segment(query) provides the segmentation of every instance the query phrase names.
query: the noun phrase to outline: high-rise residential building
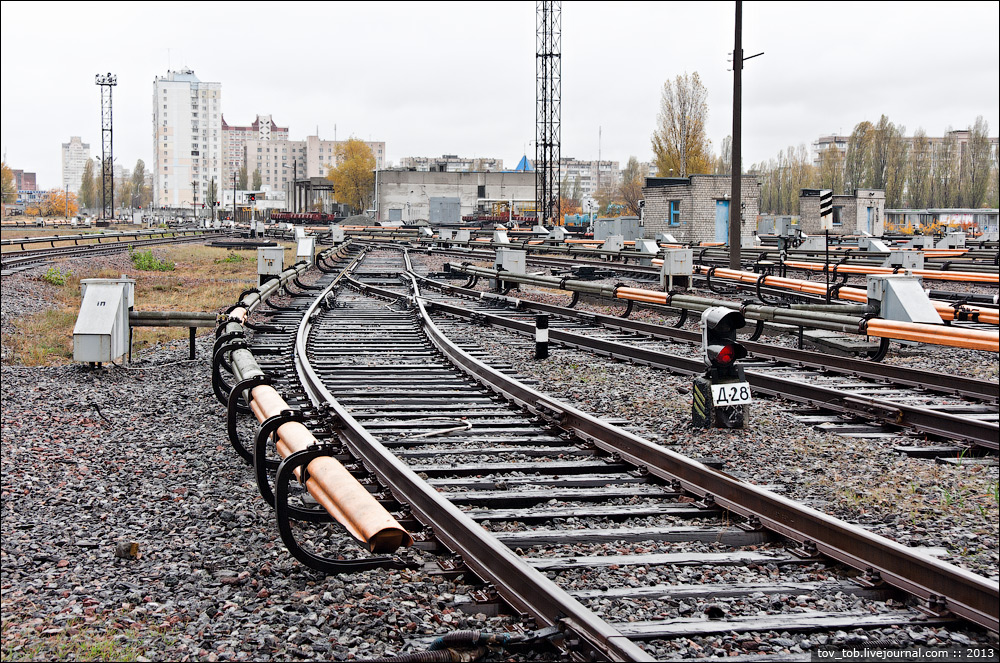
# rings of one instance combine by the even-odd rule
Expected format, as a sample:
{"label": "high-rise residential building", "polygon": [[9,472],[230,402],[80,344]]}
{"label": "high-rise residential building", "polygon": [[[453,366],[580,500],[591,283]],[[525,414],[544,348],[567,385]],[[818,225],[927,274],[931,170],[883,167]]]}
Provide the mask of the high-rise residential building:
{"label": "high-rise residential building", "polygon": [[[245,144],[246,152],[248,179],[252,178],[252,174],[256,169],[260,172],[262,185],[276,190],[281,189],[295,178],[300,179],[326,177],[329,167],[336,164],[336,148],[345,141],[334,141],[322,140],[317,136],[309,136],[304,141],[247,139]],[[375,157],[376,169],[380,170],[384,169],[385,159],[385,142],[364,141]]]}
{"label": "high-rise residential building", "polygon": [[[594,197],[599,189],[603,187],[617,187],[621,179],[621,172],[619,168],[619,162],[607,160],[580,160],[568,157],[563,157],[560,162],[559,178],[561,183],[565,183],[571,190],[575,188],[578,180],[580,198]],[[561,193],[564,197],[571,192],[563,190]]]}
{"label": "high-rise residential building", "polygon": [[447,154],[440,157],[405,157],[400,160],[399,168],[405,170],[413,170],[419,172],[498,172],[503,171],[503,159],[483,157],[475,158],[465,158]]}
{"label": "high-rise residential building", "polygon": [[[231,182],[234,174],[241,168],[245,157],[248,141],[289,140],[289,128],[277,126],[270,115],[257,115],[253,123],[248,126],[234,126],[228,125],[223,116],[221,125],[222,131],[222,164],[223,171],[222,178],[224,182]],[[248,166],[248,172],[253,169]]]}
{"label": "high-rise residential building", "polygon": [[75,193],[79,192],[86,163],[90,160],[90,145],[83,143],[80,137],[74,135],[68,143],[62,143],[62,188]]}
{"label": "high-rise residential building", "polygon": [[153,113],[154,129],[154,162],[152,170],[154,177],[154,205],[174,208],[191,206],[208,201],[207,196],[212,180],[219,187],[223,186],[221,83],[201,82],[190,68],[170,72],[154,79]]}

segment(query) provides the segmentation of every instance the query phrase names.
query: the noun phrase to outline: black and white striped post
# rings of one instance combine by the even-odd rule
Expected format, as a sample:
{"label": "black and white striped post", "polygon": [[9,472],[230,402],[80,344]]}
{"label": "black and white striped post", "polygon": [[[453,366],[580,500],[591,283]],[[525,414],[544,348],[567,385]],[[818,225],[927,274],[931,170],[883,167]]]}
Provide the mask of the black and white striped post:
{"label": "black and white striped post", "polygon": [[825,233],[825,261],[826,291],[825,300],[828,305],[830,302],[830,278],[829,233],[833,218],[833,190],[820,190],[819,195],[821,225]]}
{"label": "black and white striped post", "polygon": [[548,357],[549,351],[549,332],[548,328],[549,324],[549,316],[546,314],[538,314],[535,319],[536,323],[535,340],[536,340],[535,355],[535,359],[544,359]]}

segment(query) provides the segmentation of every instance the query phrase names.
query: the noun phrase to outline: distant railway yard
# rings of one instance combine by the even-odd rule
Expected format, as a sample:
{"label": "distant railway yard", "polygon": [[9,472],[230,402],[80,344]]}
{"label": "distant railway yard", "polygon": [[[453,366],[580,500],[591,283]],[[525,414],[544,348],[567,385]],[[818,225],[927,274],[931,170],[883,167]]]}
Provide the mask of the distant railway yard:
{"label": "distant railway yard", "polygon": [[935,660],[996,660],[1000,622],[1000,483],[998,479],[998,243],[971,236],[955,247],[915,246],[909,237],[845,238],[828,264],[826,251],[764,242],[743,250],[741,269],[730,269],[726,246],[588,237],[543,230],[271,224],[264,229],[181,228],[155,231],[4,228],[2,236],[2,660],[153,660],[614,661],[725,658],[743,661],[802,660],[866,650],[884,657],[932,649]]}

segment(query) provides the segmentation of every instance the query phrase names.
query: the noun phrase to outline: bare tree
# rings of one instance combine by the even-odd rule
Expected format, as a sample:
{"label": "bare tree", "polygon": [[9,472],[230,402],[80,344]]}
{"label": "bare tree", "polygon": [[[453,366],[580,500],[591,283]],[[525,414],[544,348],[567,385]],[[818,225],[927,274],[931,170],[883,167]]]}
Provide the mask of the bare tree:
{"label": "bare tree", "polygon": [[987,198],[990,177],[991,163],[991,151],[988,134],[988,125],[984,120],[982,116],[978,116],[974,124],[969,130],[969,140],[963,155],[961,167],[961,203],[962,207],[977,208],[983,206]]}
{"label": "bare tree", "polygon": [[708,114],[707,91],[701,83],[698,75],[696,71],[691,75],[678,75],[673,82],[668,80],[663,87],[657,127],[652,137],[652,146],[659,175],[685,177],[691,174],[709,173],[711,168],[711,143],[707,137],[705,128]]}
{"label": "bare tree", "polygon": [[936,146],[933,162],[933,182],[931,198],[935,207],[955,207],[958,203],[958,195],[960,171],[957,144],[954,136],[950,127],[945,134],[944,140]]}
{"label": "bare tree", "polygon": [[850,193],[859,188],[871,188],[871,170],[870,157],[871,149],[870,144],[874,137],[874,126],[867,120],[856,125],[849,138],[845,159],[844,185],[846,193]]}
{"label": "bare tree", "polygon": [[818,176],[819,180],[819,187],[832,190],[836,194],[842,194],[845,192],[844,185],[844,155],[834,144],[830,144],[826,150],[820,155],[820,164]]}
{"label": "bare tree", "polygon": [[633,216],[640,216],[641,209],[639,204],[643,197],[642,189],[643,183],[643,175],[638,161],[635,156],[630,156],[628,160],[625,168],[622,172],[622,180],[619,186],[619,198],[624,204],[626,209],[626,213]]}
{"label": "bare tree", "polygon": [[909,208],[920,209],[930,206],[932,161],[933,154],[930,143],[923,128],[918,128],[913,134],[912,147],[909,153],[906,178],[906,199]]}

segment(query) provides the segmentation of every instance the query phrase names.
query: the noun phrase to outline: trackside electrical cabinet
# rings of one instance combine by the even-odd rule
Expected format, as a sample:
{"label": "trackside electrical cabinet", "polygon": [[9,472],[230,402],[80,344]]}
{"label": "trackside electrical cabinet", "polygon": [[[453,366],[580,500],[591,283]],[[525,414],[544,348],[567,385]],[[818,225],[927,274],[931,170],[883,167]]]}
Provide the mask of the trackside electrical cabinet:
{"label": "trackside electrical cabinet", "polygon": [[119,279],[81,279],[82,302],[73,334],[75,361],[91,363],[112,363],[128,352],[129,336],[129,311],[134,305],[134,292],[135,280],[123,277]]}

